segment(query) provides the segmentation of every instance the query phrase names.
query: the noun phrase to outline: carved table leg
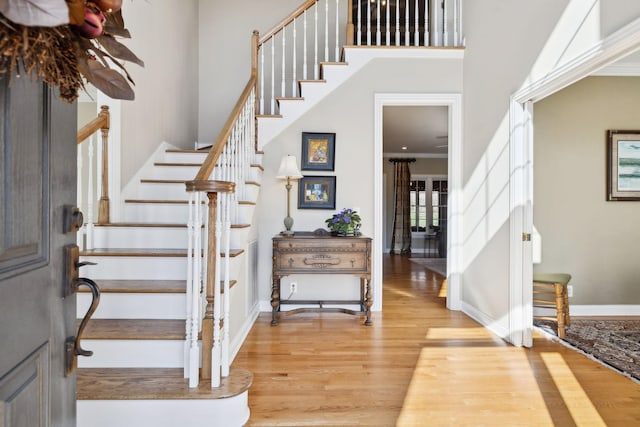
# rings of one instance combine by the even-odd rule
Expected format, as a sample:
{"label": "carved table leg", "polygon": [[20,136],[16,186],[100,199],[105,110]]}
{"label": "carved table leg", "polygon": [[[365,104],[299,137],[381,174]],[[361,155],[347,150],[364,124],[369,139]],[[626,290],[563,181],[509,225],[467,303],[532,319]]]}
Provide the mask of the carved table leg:
{"label": "carved table leg", "polygon": [[280,277],[273,277],[272,288],[271,300],[272,312],[272,318],[271,325],[275,327],[278,323],[277,318],[277,313],[280,308]]}
{"label": "carved table leg", "polygon": [[364,324],[368,326],[372,325],[371,316],[371,307],[373,303],[372,301],[371,292],[371,283],[370,279],[365,279],[366,281],[366,292],[365,296],[366,314],[366,319]]}

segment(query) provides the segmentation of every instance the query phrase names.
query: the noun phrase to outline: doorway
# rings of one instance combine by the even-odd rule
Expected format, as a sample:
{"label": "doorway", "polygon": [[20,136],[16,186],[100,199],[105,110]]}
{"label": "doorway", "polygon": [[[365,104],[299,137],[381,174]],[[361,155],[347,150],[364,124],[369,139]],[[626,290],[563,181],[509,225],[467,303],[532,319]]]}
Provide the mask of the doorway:
{"label": "doorway", "polygon": [[375,208],[374,225],[376,238],[373,243],[373,275],[374,303],[373,310],[378,311],[382,310],[382,255],[385,249],[383,239],[385,227],[384,202],[384,167],[383,145],[384,133],[383,128],[385,107],[394,106],[398,107],[435,106],[447,107],[447,138],[448,144],[446,151],[448,178],[447,241],[447,308],[451,310],[460,310],[460,282],[461,274],[459,266],[461,261],[460,242],[460,216],[461,202],[460,197],[462,165],[461,152],[462,137],[461,94],[452,94],[376,94],[374,111],[375,117],[374,144],[374,157],[376,161],[374,168],[374,200]]}

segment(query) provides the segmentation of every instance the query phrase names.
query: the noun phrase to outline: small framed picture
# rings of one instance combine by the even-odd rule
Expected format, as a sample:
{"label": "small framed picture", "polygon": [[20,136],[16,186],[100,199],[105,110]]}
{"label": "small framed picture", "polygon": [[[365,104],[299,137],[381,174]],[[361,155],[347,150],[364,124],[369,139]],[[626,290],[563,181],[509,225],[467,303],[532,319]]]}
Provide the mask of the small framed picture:
{"label": "small framed picture", "polygon": [[635,201],[640,200],[640,131],[609,130],[607,133],[607,200],[612,201]]}
{"label": "small framed picture", "polygon": [[298,209],[335,209],[336,193],[336,176],[304,176],[299,182],[298,189],[299,193],[298,198]]}
{"label": "small framed picture", "polygon": [[335,133],[318,133],[302,132],[302,163],[301,170],[334,171],[335,150]]}

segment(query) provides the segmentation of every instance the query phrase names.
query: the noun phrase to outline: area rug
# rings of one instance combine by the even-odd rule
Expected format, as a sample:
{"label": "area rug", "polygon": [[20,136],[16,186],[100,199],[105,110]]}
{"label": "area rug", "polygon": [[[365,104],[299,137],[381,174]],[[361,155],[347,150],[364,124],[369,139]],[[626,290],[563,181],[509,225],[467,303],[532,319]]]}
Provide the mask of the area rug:
{"label": "area rug", "polygon": [[[564,341],[586,354],[598,360],[635,379],[640,381],[640,320],[605,320],[571,319],[571,326],[565,328],[565,336]],[[555,321],[543,319],[534,319],[534,325],[551,334],[557,336],[557,327]]]}
{"label": "area rug", "polygon": [[422,265],[426,268],[443,276],[446,276],[446,258],[409,258],[410,261]]}

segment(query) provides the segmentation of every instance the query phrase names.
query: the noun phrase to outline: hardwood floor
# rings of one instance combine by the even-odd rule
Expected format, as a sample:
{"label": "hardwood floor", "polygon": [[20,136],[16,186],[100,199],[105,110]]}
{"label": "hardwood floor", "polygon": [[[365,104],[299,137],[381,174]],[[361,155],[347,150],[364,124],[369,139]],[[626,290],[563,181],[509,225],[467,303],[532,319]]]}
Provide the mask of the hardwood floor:
{"label": "hardwood floor", "polygon": [[533,349],[513,348],[461,313],[446,310],[444,298],[438,297],[443,279],[401,256],[385,256],[383,313],[373,313],[373,326],[361,326],[362,318],[339,314],[311,313],[285,317],[278,327],[270,326],[270,314],[262,313],[234,362],[234,366],[250,369],[255,377],[249,392],[250,426],[616,426],[640,426],[640,385],[570,349],[539,335],[535,336]]}

